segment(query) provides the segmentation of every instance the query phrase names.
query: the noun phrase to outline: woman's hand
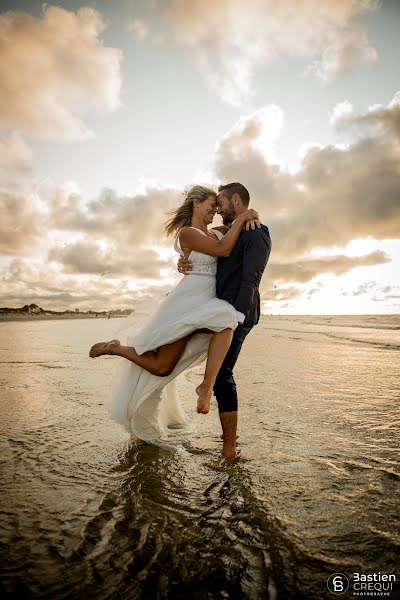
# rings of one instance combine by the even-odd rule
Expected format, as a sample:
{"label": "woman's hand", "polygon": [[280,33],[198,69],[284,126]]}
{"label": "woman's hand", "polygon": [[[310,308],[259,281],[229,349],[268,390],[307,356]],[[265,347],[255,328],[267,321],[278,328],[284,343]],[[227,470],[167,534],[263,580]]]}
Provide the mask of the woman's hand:
{"label": "woman's hand", "polygon": [[242,217],[245,224],[242,229],[247,231],[250,229],[255,230],[256,226],[261,229],[261,224],[259,218],[258,212],[253,209],[249,209],[240,215]]}
{"label": "woman's hand", "polygon": [[243,231],[247,231],[251,229],[254,230],[255,230],[256,226],[257,228],[261,228],[261,222],[257,219],[254,219],[247,221],[243,227]]}

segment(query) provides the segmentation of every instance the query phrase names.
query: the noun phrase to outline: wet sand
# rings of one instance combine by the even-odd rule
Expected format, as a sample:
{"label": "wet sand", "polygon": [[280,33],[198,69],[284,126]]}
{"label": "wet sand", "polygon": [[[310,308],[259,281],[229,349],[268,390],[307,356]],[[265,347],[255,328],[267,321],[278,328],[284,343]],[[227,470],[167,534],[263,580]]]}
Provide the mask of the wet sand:
{"label": "wet sand", "polygon": [[[239,436],[240,461],[230,467],[219,467],[220,429],[215,400],[209,415],[197,415],[195,389],[202,375],[202,365],[183,375],[177,382],[183,405],[192,422],[187,429],[171,432],[170,447],[140,443],[111,421],[102,403],[109,393],[113,368],[118,357],[87,358],[92,342],[114,337],[119,324],[109,320],[3,322],[0,349],[0,424],[1,440],[0,519],[1,577],[0,592],[11,598],[81,599],[92,598],[199,600],[212,599],[332,600],[326,581],[334,573],[344,573],[352,586],[355,573],[399,574],[398,552],[400,545],[398,522],[399,448],[400,421],[398,415],[399,368],[398,317],[363,318],[305,317],[263,318],[246,340],[235,370],[240,401]],[[398,588],[387,598],[399,598]],[[341,597],[354,597],[350,591]]]}

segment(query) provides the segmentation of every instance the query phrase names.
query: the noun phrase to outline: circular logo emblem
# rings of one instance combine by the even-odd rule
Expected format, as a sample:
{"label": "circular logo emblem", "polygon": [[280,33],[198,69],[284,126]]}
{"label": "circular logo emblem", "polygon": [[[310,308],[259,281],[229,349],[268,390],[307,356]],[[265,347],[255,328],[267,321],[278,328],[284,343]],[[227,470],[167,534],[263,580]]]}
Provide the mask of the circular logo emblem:
{"label": "circular logo emblem", "polygon": [[345,574],[339,573],[334,573],[328,578],[327,583],[328,590],[332,593],[338,595],[345,593],[349,587],[349,581]]}

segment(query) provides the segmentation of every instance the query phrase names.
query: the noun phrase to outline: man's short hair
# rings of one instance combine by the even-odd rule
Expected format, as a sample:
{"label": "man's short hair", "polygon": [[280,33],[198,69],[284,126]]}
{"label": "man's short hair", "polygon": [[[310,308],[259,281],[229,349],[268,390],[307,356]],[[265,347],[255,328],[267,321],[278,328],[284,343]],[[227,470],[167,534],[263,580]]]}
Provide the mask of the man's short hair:
{"label": "man's short hair", "polygon": [[250,200],[250,196],[248,191],[242,184],[237,182],[232,182],[234,183],[229,183],[225,185],[221,185],[218,187],[218,191],[223,193],[230,200],[234,194],[237,193],[243,202],[244,206],[248,207]]}

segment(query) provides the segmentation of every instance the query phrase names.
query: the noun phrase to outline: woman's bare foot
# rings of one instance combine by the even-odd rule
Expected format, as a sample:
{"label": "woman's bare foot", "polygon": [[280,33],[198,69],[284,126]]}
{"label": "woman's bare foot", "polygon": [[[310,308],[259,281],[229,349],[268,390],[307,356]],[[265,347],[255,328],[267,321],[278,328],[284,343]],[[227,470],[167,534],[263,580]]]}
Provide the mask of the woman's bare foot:
{"label": "woman's bare foot", "polygon": [[108,342],[103,342],[95,344],[91,347],[89,355],[91,357],[98,357],[100,356],[109,354],[111,349],[115,346],[120,345],[120,341],[118,340],[112,340]]}
{"label": "woman's bare foot", "polygon": [[213,388],[206,385],[204,382],[196,388],[196,392],[199,396],[197,404],[197,413],[203,414],[207,414],[210,410],[211,399]]}

